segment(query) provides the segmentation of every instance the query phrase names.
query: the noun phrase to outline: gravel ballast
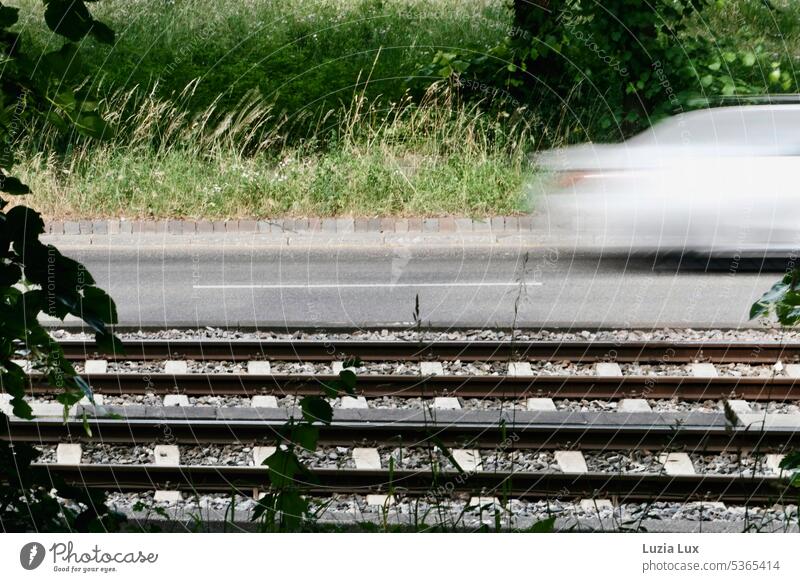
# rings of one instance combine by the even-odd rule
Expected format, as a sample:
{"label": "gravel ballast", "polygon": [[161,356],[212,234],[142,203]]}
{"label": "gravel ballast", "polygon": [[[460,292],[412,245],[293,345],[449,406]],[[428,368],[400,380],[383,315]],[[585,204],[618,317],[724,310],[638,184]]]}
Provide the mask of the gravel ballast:
{"label": "gravel ballast", "polygon": [[[261,331],[245,331],[208,327],[193,329],[173,329],[124,332],[117,334],[123,339],[209,339],[232,340],[240,339],[277,340],[327,340],[331,341],[352,340],[394,340],[407,342],[481,340],[552,341],[600,341],[613,342],[636,341],[756,341],[768,342],[781,341],[800,341],[800,331],[781,328],[777,326],[760,329],[719,329],[665,328],[649,330],[634,329],[582,330],[567,331],[561,330],[541,330],[519,329],[514,331],[478,329],[427,330],[405,329],[350,330],[342,331],[336,329],[313,331],[278,332],[269,330]],[[55,339],[93,339],[93,335],[61,329],[53,329],[51,333]]]}
{"label": "gravel ballast", "polygon": [[[712,524],[717,523],[734,523],[739,531],[788,531],[798,523],[798,509],[796,505],[748,506],[700,502],[678,503],[673,502],[629,503],[609,508],[599,503],[580,504],[570,499],[556,499],[533,501],[511,499],[494,503],[487,499],[483,505],[474,504],[463,496],[435,498],[426,497],[418,498],[397,496],[395,504],[368,505],[365,497],[360,495],[335,495],[329,498],[310,498],[310,507],[321,523],[375,523],[397,525],[423,530],[437,525],[448,530],[469,529],[483,525],[495,526],[497,516],[502,528],[513,528],[520,524],[527,525],[553,517],[559,519],[560,529],[570,531],[581,524],[602,521],[603,529],[622,529],[626,531],[647,531],[647,524],[655,522],[674,523],[686,522]],[[153,518],[168,510],[192,519],[222,519],[233,505],[243,522],[248,522],[256,503],[251,497],[240,495],[185,495],[179,502],[154,502],[152,493],[130,494],[109,494],[110,505],[120,511],[135,515],[139,519]]]}

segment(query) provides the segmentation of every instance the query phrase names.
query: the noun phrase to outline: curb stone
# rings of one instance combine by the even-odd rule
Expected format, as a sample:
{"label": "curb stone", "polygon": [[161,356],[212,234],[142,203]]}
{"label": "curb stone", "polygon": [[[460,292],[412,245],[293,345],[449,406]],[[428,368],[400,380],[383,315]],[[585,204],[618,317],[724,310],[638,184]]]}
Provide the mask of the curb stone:
{"label": "curb stone", "polygon": [[85,235],[89,234],[114,236],[118,234],[151,234],[182,235],[200,233],[301,233],[316,233],[320,232],[341,234],[362,233],[423,233],[490,232],[494,234],[524,234],[533,231],[533,221],[529,215],[519,216],[499,216],[477,219],[464,217],[402,218],[333,218],[250,220],[171,220],[145,221],[120,219],[67,221],[57,220],[46,222],[45,233],[56,235]]}

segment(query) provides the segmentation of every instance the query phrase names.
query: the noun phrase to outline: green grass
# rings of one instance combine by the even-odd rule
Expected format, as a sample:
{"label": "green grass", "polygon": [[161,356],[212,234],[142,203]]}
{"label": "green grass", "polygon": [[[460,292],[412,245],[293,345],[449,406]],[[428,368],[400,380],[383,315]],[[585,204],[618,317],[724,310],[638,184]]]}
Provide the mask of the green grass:
{"label": "green grass", "polygon": [[[501,42],[511,15],[503,0],[269,0],[241,0],[222,2],[215,0],[106,0],[92,4],[93,13],[117,32],[117,43],[111,48],[87,39],[82,61],[83,70],[113,90],[137,86],[146,91],[155,86],[157,97],[171,98],[192,81],[200,79],[187,105],[194,111],[202,111],[218,100],[226,110],[236,106],[242,97],[255,89],[278,110],[293,116],[308,110],[319,112],[349,104],[355,89],[369,79],[366,97],[371,100],[381,95],[395,102],[403,97],[406,80],[421,64],[429,62],[437,48],[454,47],[483,51]],[[41,0],[23,0],[22,29],[26,40],[40,50],[59,42],[43,25]]]}
{"label": "green grass", "polygon": [[[483,52],[501,41],[512,19],[507,0],[247,0],[232,2],[205,0],[106,0],[92,5],[95,15],[115,28],[118,42],[111,48],[86,39],[81,53],[83,78],[103,99],[103,108],[118,134],[105,144],[59,136],[47,125],[24,128],[18,172],[33,186],[32,204],[50,217],[180,217],[209,218],[360,215],[491,215],[529,211],[523,187],[530,178],[529,155],[543,144],[562,143],[558,135],[570,135],[559,111],[537,111],[535,103],[526,109],[499,99],[476,105],[462,105],[442,87],[423,97],[419,91],[431,81],[412,77],[440,48]],[[760,0],[732,0],[706,11],[695,27],[722,38],[736,37],[742,46],[759,47],[778,57],[800,54],[800,3],[775,0],[779,12],[768,11]],[[23,41],[42,53],[61,44],[43,25],[41,0],[20,0]]]}
{"label": "green grass", "polygon": [[[92,5],[95,15],[115,28],[119,41],[111,48],[87,40],[82,51],[82,68],[95,90],[104,97],[103,108],[117,130],[117,137],[103,144],[78,139],[65,150],[64,139],[45,126],[27,128],[17,171],[33,188],[32,204],[50,217],[245,217],[364,215],[487,215],[525,211],[523,186],[528,174],[527,154],[534,146],[530,114],[505,117],[455,102],[445,89],[410,98],[408,78],[440,48],[453,47],[482,51],[501,41],[511,17],[504,0],[364,0],[306,1],[249,0],[245,2],[108,0]],[[43,52],[59,45],[42,24],[40,0],[23,0],[21,31],[25,41]]]}
{"label": "green grass", "polygon": [[[273,123],[270,108],[258,103],[239,108],[236,118],[223,115],[212,122],[213,112],[202,118],[184,116],[170,104],[153,99],[124,104],[125,96],[110,102],[118,110],[136,110],[135,116],[119,120],[121,135],[104,144],[79,140],[67,156],[30,154],[21,158],[17,173],[32,187],[31,203],[49,217],[183,217],[206,218],[361,215],[474,215],[511,214],[527,210],[523,184],[529,173],[528,151],[532,144],[527,116],[509,117],[483,112],[478,106],[454,103],[447,88],[436,88],[419,104],[406,101],[386,110],[358,99],[333,125],[317,131],[328,136],[327,144],[292,145],[284,140],[285,125]],[[23,152],[56,150],[57,135],[46,130],[32,130],[38,145],[21,148]]]}

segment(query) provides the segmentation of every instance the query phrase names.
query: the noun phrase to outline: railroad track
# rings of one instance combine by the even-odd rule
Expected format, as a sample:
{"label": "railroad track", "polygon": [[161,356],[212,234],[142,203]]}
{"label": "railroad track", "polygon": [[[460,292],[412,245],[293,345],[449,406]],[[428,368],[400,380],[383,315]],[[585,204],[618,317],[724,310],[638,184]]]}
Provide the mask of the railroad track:
{"label": "railroad track", "polygon": [[[683,455],[681,472],[591,472],[584,467],[576,472],[565,466],[562,472],[470,470],[467,478],[451,471],[366,469],[313,468],[314,480],[300,484],[308,495],[391,493],[413,496],[425,495],[443,481],[454,485],[453,492],[537,500],[566,495],[575,499],[610,498],[627,501],[720,501],[745,504],[797,502],[797,495],[776,467],[783,455],[800,445],[800,414],[760,414],[746,402],[800,401],[800,376],[775,372],[767,376],[639,375],[607,374],[607,363],[692,364],[697,362],[767,364],[800,360],[800,343],[683,341],[611,342],[407,341],[151,340],[127,341],[125,355],[95,356],[93,342],[62,341],[65,354],[72,360],[134,361],[139,370],[82,373],[97,395],[126,398],[164,396],[163,406],[111,405],[102,409],[80,404],[67,420],[43,417],[30,421],[9,418],[0,427],[2,438],[52,447],[57,444],[170,446],[175,448],[202,445],[244,445],[265,449],[275,445],[294,410],[272,398],[266,406],[263,397],[320,394],[322,385],[340,378],[337,374],[251,373],[225,362],[270,362],[281,371],[288,368],[275,362],[341,362],[355,357],[364,362],[411,362],[426,363],[445,362],[509,362],[508,373],[470,375],[434,373],[404,374],[358,373],[356,392],[368,400],[336,408],[332,424],[320,427],[320,446],[371,449],[377,459],[379,447],[445,446],[464,453],[496,449],[588,455],[647,449],[660,456]],[[265,467],[94,463],[72,464],[63,460],[41,467],[72,483],[130,493],[157,489],[220,493],[263,488],[268,479]],[[774,457],[769,471],[748,475],[695,473],[689,456],[710,453]],[[713,400],[737,403],[717,412],[653,412],[646,402],[660,399]],[[633,413],[558,410],[551,399],[616,401],[644,406]],[[567,361],[577,364],[596,364],[596,374],[550,375],[531,373],[530,363],[538,361]],[[234,397],[232,406],[190,406],[187,397]],[[513,406],[479,410],[466,404],[464,399],[489,399],[513,402]],[[36,372],[31,374],[30,394],[36,397],[55,393]],[[189,368],[204,369],[187,361],[218,362],[232,371],[188,373]],[[421,398],[427,405],[408,409],[396,403],[408,398]],[[395,409],[371,403],[371,399],[389,397]],[[184,372],[166,373],[168,361]],[[529,398],[524,410],[518,407],[522,398]],[[117,364],[99,363],[104,371]],[[529,373],[518,373],[520,362]]]}
{"label": "railroad track", "polygon": [[[308,495],[327,496],[338,493],[362,495],[392,493],[396,495],[423,496],[444,485],[452,492],[487,495],[501,495],[520,499],[589,498],[617,498],[623,502],[648,501],[696,501],[742,503],[795,503],[797,499],[796,489],[788,487],[786,480],[778,477],[713,475],[671,476],[667,475],[590,473],[574,474],[500,471],[464,473],[453,471],[429,472],[400,470],[312,469],[312,478],[297,482]],[[50,474],[59,476],[69,484],[125,492],[139,492],[161,489],[206,493],[250,492],[264,487],[269,479],[267,469],[262,467],[125,465],[38,465]]]}
{"label": "railroad track", "polygon": [[[419,446],[433,439],[450,447],[492,449],[514,437],[509,449],[560,450],[620,450],[643,449],[692,452],[729,451],[753,451],[783,453],[800,446],[800,432],[793,426],[730,425],[722,414],[653,414],[585,413],[579,414],[478,411],[439,411],[434,418],[424,411],[404,410],[336,411],[331,425],[320,426],[320,444],[343,446]],[[176,444],[229,443],[251,443],[272,444],[279,436],[289,414],[281,409],[255,410],[244,408],[172,411],[169,415],[162,410],[143,407],[109,407],[106,411],[120,417],[84,417],[81,410],[66,422],[56,418],[41,418],[30,421],[6,420],[0,427],[3,436],[18,442],[46,443],[87,442],[138,444],[165,442]]]}
{"label": "railroad track", "polygon": [[[353,356],[366,362],[381,361],[412,361],[421,360],[502,361],[518,359],[557,361],[564,360],[579,363],[592,363],[600,361],[682,363],[701,361],[720,363],[746,362],[759,363],[773,363],[779,360],[792,361],[800,360],[800,342],[690,341],[628,341],[622,342],[600,341],[454,341],[346,340],[315,341],[309,340],[143,340],[125,340],[125,353],[101,357],[126,360],[193,359],[241,361],[255,359],[318,361],[334,361]],[[65,340],[60,342],[66,356],[74,361],[98,356],[93,340]]]}
{"label": "railroad track", "polygon": [[[529,397],[540,397],[574,399],[613,399],[632,398],[700,400],[739,399],[758,401],[791,401],[800,399],[800,378],[780,376],[764,377],[622,376],[560,375],[498,376],[438,375],[434,376],[366,374],[358,377],[357,392],[368,398],[385,397],[433,397],[445,395],[467,398],[515,399]],[[264,374],[204,373],[170,374],[162,373],[92,373],[82,375],[97,393],[114,395],[165,394],[251,396],[260,394],[299,395],[319,394],[323,383],[335,381],[338,376],[327,374]],[[35,395],[54,393],[54,389],[46,384],[42,376],[31,373],[31,393]]]}

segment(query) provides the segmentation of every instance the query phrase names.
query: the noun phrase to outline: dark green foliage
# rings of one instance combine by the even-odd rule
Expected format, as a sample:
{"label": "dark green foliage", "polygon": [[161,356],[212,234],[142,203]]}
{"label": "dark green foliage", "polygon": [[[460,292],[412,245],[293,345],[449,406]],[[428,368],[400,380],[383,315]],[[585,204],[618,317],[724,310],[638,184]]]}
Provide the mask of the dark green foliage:
{"label": "dark green foliage", "polygon": [[769,290],[763,294],[761,298],[751,306],[750,318],[766,317],[773,313],[781,324],[787,326],[793,326],[800,322],[800,290],[797,285],[800,281],[800,269],[794,269],[789,272]]}
{"label": "dark green foliage", "polygon": [[[116,308],[112,299],[102,290],[94,286],[94,280],[82,264],[62,255],[55,247],[41,243],[39,237],[44,231],[44,223],[38,212],[21,204],[0,213],[0,374],[0,388],[13,396],[12,405],[17,416],[30,417],[30,409],[23,401],[27,380],[23,371],[10,360],[27,356],[51,384],[61,389],[58,399],[67,407],[85,396],[92,398],[91,390],[77,375],[74,369],[37,319],[40,312],[61,319],[69,315],[80,317],[96,332],[100,349],[120,349],[120,344],[106,326],[117,322]],[[62,81],[76,61],[76,46],[70,43],[42,57],[40,68],[21,49],[19,39],[5,29],[17,21],[17,10],[0,5],[0,45],[9,64],[3,71],[1,97],[10,112],[0,124],[0,134],[6,147],[2,169],[2,191],[13,196],[28,194],[29,188],[10,174],[13,164],[14,116],[38,116],[56,120],[71,133],[75,131],[95,136],[103,133],[104,122],[94,106],[84,101]],[[83,1],[47,0],[44,19],[52,30],[74,41],[106,29],[93,19]],[[114,36],[101,31],[98,37],[110,42]],[[0,208],[5,209],[8,203],[0,197]]]}
{"label": "dark green foliage", "polygon": [[[317,447],[319,435],[319,425],[326,425],[332,423],[333,411],[328,401],[322,396],[306,396],[299,401],[302,417],[290,419],[283,428],[274,453],[262,462],[269,470],[270,487],[264,496],[259,500],[253,513],[252,520],[259,522],[262,528],[269,531],[295,531],[308,528],[313,520],[308,500],[302,494],[304,486],[312,482],[313,477],[297,454],[297,447],[313,452]],[[322,387],[323,394],[330,397],[355,394],[356,376],[350,370],[343,370],[336,381]]]}
{"label": "dark green foliage", "polygon": [[[93,50],[85,56],[84,71],[105,88],[128,90],[137,85],[143,94],[153,90],[160,98],[175,99],[190,83],[197,82],[181,103],[193,114],[206,110],[213,102],[224,112],[233,111],[245,96],[255,91],[275,106],[275,112],[286,112],[293,120],[306,114],[315,119],[302,127],[314,127],[317,117],[352,101],[354,91],[364,91],[369,99],[380,96],[391,102],[403,98],[403,78],[414,73],[417,64],[431,60],[434,44],[459,46],[484,50],[502,36],[501,27],[507,13],[501,6],[481,6],[466,12],[482,19],[472,24],[444,7],[366,0],[338,3],[313,0],[298,3],[258,2],[166,2],[155,0],[132,3],[117,0],[104,7],[103,17],[118,33],[113,48]],[[28,27],[21,34],[42,49],[49,38],[39,29]],[[100,41],[96,20],[91,34]],[[69,4],[69,0],[61,0],[58,5]]]}
{"label": "dark green foliage", "polygon": [[[95,532],[118,531],[126,520],[125,516],[110,509],[106,504],[104,492],[85,489],[68,485],[54,475],[50,474],[46,467],[39,467],[32,465],[40,453],[28,444],[14,444],[0,439],[0,531],[7,532],[35,531],[40,532]],[[0,414],[0,421],[5,422],[5,417]]]}
{"label": "dark green foliage", "polygon": [[499,96],[559,115],[550,123],[563,122],[562,115],[574,129],[569,138],[575,141],[621,139],[642,129],[661,117],[718,101],[720,97],[787,90],[794,85],[793,80],[760,45],[748,47],[735,37],[717,37],[697,24],[707,10],[718,9],[716,0],[657,0],[651,3],[632,0],[609,0],[601,3],[578,0],[519,0],[514,2],[514,27],[505,41],[484,55],[440,51],[429,66],[423,69],[422,75],[454,78],[466,93],[491,100]]}
{"label": "dark green foliage", "polygon": [[[57,400],[67,408],[85,397],[93,401],[92,390],[64,357],[62,350],[37,320],[41,313],[62,319],[68,315],[80,317],[95,331],[101,349],[119,349],[121,345],[107,326],[118,321],[113,299],[94,285],[94,279],[81,264],[64,256],[54,246],[43,244],[38,238],[44,231],[44,223],[39,213],[23,205],[17,205],[7,210],[9,201],[0,197],[0,390],[10,394],[13,413],[18,417],[32,418],[32,410],[25,400],[28,380],[23,369],[12,360],[27,357],[49,384],[59,390]],[[64,129],[68,136],[75,132],[98,137],[104,133],[104,122],[97,111],[64,83],[76,56],[76,46],[68,43],[58,50],[42,56],[41,67],[22,50],[17,36],[6,29],[17,21],[17,9],[0,5],[0,50],[3,54],[4,66],[0,81],[0,97],[3,107],[0,117],[0,137],[3,147],[0,163],[0,189],[10,196],[29,194],[29,188],[10,173],[14,164],[13,148],[18,117],[46,117]],[[45,469],[30,466],[39,453],[27,445],[14,445],[0,439],[0,477],[5,481],[0,487],[0,523],[5,531],[100,531],[117,528],[122,519],[105,506],[105,494],[72,487],[51,478]],[[104,42],[113,42],[113,33],[105,26],[94,20],[82,0],[46,0],[45,20],[52,30],[74,42],[91,33]],[[72,501],[65,504],[50,493],[54,487],[60,497]],[[0,420],[5,425],[6,417],[0,413]]]}

